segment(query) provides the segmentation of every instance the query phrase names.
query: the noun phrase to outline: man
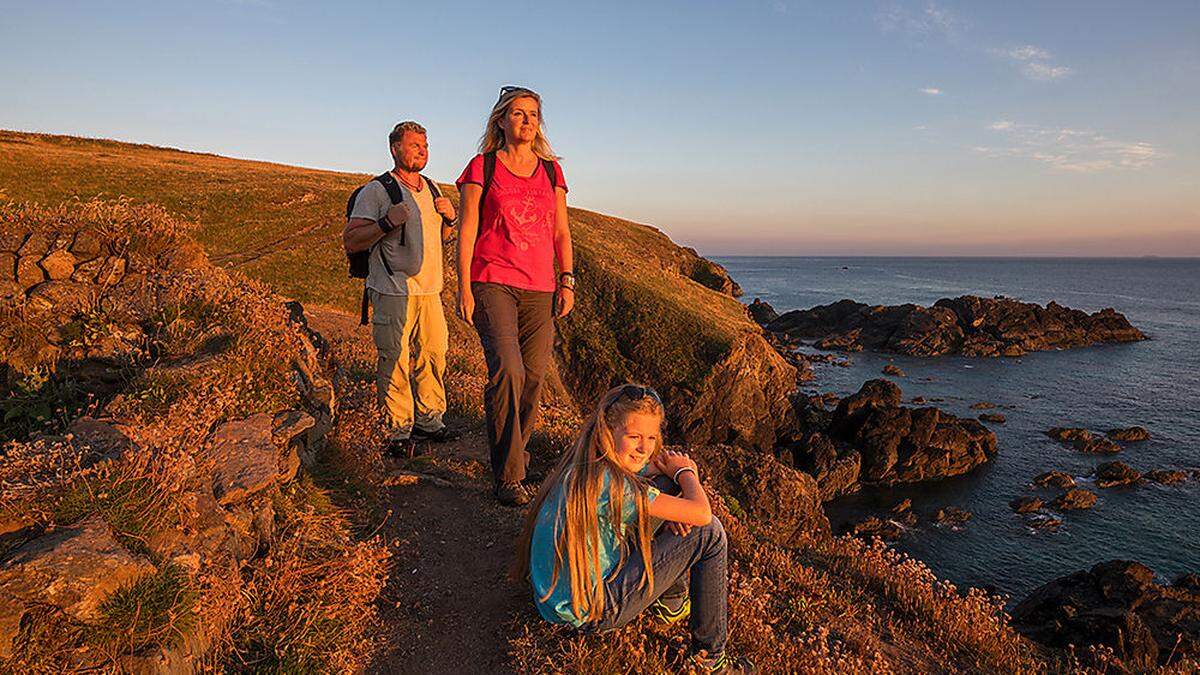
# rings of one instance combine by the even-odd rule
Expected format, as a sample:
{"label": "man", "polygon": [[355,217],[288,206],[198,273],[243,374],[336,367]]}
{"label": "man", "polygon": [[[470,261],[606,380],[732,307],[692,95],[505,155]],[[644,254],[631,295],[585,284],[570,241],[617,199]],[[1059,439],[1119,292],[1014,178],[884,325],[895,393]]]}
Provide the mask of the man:
{"label": "man", "polygon": [[388,139],[394,167],[390,172],[403,198],[395,205],[384,184],[374,179],[357,192],[342,238],[347,253],[370,250],[366,290],[372,310],[372,332],[377,351],[377,398],[388,433],[388,454],[412,455],[414,440],[445,441],[458,437],[442,420],[446,407],[444,376],[448,334],[440,296],[443,284],[443,241],[451,236],[455,210],[449,199],[433,194],[436,188],[420,174],[428,162],[427,131],[413,120],[396,125]]}

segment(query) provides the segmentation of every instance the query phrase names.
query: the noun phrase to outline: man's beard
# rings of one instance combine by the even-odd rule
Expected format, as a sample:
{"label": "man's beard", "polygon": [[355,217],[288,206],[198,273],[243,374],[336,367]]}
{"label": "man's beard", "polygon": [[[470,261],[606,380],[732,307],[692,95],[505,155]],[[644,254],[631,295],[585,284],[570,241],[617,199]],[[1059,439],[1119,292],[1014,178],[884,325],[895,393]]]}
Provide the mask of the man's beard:
{"label": "man's beard", "polygon": [[419,162],[419,164],[415,163],[402,163],[401,167],[404,171],[412,173],[418,173],[424,169],[427,164],[427,160]]}

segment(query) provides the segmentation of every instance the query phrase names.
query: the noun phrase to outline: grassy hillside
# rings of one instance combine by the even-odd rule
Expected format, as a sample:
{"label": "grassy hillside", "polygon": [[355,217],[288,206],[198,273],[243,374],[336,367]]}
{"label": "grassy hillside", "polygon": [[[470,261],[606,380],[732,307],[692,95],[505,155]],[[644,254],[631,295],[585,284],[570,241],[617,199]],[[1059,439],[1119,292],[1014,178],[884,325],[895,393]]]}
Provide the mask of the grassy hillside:
{"label": "grassy hillside", "polygon": [[[777,399],[790,393],[795,372],[762,343],[759,329],[747,319],[744,309],[729,293],[710,290],[730,285],[721,268],[674,244],[655,228],[579,209],[569,210],[580,282],[577,314],[560,323],[560,371],[575,401],[593,401],[612,381],[641,378],[661,388],[673,405],[672,419],[692,442],[739,440],[769,448],[778,427],[791,422]],[[118,198],[161,205],[173,217],[196,224],[194,234],[215,264],[238,270],[267,283],[276,293],[305,302],[357,312],[362,283],[347,277],[340,241],[346,197],[369,176],[306,169],[112,141],[0,131],[0,199],[53,205],[69,199]],[[748,379],[756,410],[740,415],[753,420],[753,430],[738,421],[700,424],[686,420],[687,410],[711,388],[725,389],[728,383],[708,379],[712,364],[731,358],[725,372],[765,371],[765,377]],[[450,315],[452,345],[451,362],[468,363],[478,349],[474,331]],[[444,303],[453,315],[454,265],[448,264]],[[442,186],[450,198],[458,200],[453,186]]]}

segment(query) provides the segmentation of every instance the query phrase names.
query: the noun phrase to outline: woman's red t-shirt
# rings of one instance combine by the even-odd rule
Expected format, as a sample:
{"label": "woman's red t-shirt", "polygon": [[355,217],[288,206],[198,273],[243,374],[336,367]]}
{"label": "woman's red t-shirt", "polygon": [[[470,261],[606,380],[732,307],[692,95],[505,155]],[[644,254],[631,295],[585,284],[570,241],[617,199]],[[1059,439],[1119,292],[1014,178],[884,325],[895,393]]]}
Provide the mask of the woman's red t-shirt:
{"label": "woman's red t-shirt", "polygon": [[[557,285],[554,273],[554,233],[556,221],[556,194],[540,161],[531,177],[516,176],[497,158],[492,181],[480,210],[479,228],[470,269],[472,282],[492,282],[529,290],[553,292]],[[483,155],[475,155],[455,183],[460,192],[466,183],[484,184]],[[553,162],[559,188],[567,189],[564,175],[558,162]]]}

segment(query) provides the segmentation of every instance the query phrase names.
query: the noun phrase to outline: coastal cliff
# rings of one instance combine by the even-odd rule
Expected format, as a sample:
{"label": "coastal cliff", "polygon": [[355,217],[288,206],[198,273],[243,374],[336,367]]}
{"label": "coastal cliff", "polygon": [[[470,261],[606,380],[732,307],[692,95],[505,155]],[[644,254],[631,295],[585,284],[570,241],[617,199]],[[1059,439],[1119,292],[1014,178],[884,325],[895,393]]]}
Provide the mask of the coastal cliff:
{"label": "coastal cliff", "polygon": [[[477,337],[452,314],[453,266],[447,266],[445,301],[451,333],[447,380],[452,417],[467,431],[463,441],[398,464],[380,457],[381,431],[373,425],[371,338],[355,324],[358,286],[345,277],[339,237],[345,197],[364,177],[102,141],[3,132],[0,189],[8,203],[3,221],[14,272],[4,279],[4,400],[20,402],[21,427],[5,447],[5,486],[23,480],[22,490],[5,489],[0,584],[23,608],[0,618],[3,665],[16,670],[38,662],[63,671],[94,667],[190,672],[202,661],[232,670],[386,671],[402,665],[425,672],[487,671],[662,672],[680,668],[684,627],[657,627],[644,620],[606,636],[566,634],[537,619],[524,588],[502,576],[520,515],[490,501],[479,409],[484,370]],[[555,379],[533,447],[535,477],[570,438],[600,391],[615,381],[638,380],[658,387],[669,403],[670,440],[692,450],[731,542],[731,645],[768,672],[1080,671],[1088,667],[1067,653],[1048,653],[1013,630],[998,598],[941,581],[925,566],[883,545],[830,535],[819,481],[795,467],[806,427],[794,390],[802,372],[780,355],[733,297],[738,289],[723,271],[647,226],[572,208],[580,281],[579,310],[559,326]],[[889,447],[934,447],[913,441],[914,412],[898,406],[899,393],[877,392],[829,419],[832,441],[873,453],[872,476],[907,475],[904,460]],[[84,286],[80,308],[38,301],[67,279]],[[38,597],[38,581],[48,568],[74,584],[72,597]],[[98,564],[88,574],[55,564],[85,549]],[[176,506],[169,521],[136,519],[162,500]],[[139,598],[164,598],[155,613],[128,622]],[[102,638],[113,624],[130,628],[115,644]],[[88,230],[101,233],[97,252],[79,239]],[[121,568],[105,585],[95,581],[106,564]],[[39,416],[48,396],[54,404],[63,414]],[[982,436],[968,455],[989,455]],[[68,460],[51,448],[72,447]],[[99,194],[122,201],[89,202]]]}

